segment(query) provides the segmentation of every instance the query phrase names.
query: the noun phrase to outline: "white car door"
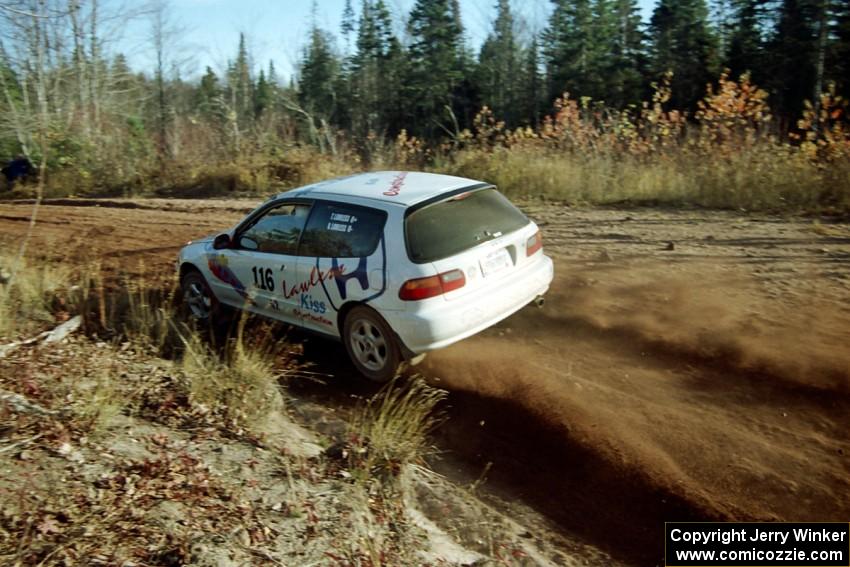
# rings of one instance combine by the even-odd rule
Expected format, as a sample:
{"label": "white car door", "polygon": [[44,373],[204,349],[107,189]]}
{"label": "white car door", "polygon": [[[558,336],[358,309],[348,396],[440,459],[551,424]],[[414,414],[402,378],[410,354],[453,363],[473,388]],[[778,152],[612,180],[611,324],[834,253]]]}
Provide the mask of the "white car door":
{"label": "white car door", "polygon": [[296,300],[303,327],[335,336],[339,335],[338,311],[343,304],[353,300],[367,304],[383,295],[387,288],[387,262],[384,235],[387,213],[380,209],[345,203],[316,200],[301,241],[297,270],[297,284],[288,291]]}
{"label": "white car door", "polygon": [[269,208],[234,233],[232,248],[218,251],[218,267],[211,262],[209,267],[215,278],[213,282],[217,296],[238,307],[296,324],[299,320],[293,313],[296,299],[286,293],[287,282],[292,280],[296,272],[298,243],[310,210],[309,202],[283,202]]}

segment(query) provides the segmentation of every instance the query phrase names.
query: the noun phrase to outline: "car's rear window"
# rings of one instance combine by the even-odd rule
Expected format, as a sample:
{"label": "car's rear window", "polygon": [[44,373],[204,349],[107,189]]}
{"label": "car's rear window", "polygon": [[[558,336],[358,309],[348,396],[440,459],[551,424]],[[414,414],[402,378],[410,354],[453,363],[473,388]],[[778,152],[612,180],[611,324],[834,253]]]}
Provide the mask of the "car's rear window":
{"label": "car's rear window", "polygon": [[349,204],[316,201],[301,240],[299,255],[304,256],[347,258],[356,257],[367,257],[374,253],[380,240],[387,215],[385,211]]}
{"label": "car's rear window", "polygon": [[495,189],[487,188],[457,195],[448,199],[424,207],[409,214],[405,221],[405,232],[409,257],[413,262],[424,263],[439,260],[460,253],[481,243],[498,237],[521,228],[530,222],[528,218]]}

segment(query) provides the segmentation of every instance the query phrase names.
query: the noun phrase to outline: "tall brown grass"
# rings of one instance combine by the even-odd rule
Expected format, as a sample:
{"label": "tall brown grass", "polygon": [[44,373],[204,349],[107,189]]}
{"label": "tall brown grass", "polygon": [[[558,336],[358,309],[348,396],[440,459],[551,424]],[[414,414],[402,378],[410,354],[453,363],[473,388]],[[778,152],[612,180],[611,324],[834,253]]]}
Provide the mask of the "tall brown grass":
{"label": "tall brown grass", "polygon": [[353,456],[355,467],[368,478],[386,478],[398,473],[403,466],[418,460],[429,452],[428,435],[441,421],[442,417],[436,410],[438,403],[446,397],[445,391],[427,385],[421,377],[415,376],[405,381],[398,379],[391,382],[365,404],[351,422],[351,430],[354,441]]}
{"label": "tall brown grass", "polygon": [[781,135],[771,118],[767,94],[752,83],[746,74],[735,80],[724,74],[715,88],[710,85],[693,118],[666,106],[670,98],[669,79],[656,85],[652,99],[635,108],[617,111],[587,99],[575,100],[566,95],[556,102],[554,114],[545,118],[539,128],[508,129],[485,107],[474,120],[474,129],[462,131],[435,154],[419,141],[402,133],[396,143],[396,155],[405,164],[424,166],[431,159],[435,170],[493,182],[509,195],[552,198],[577,203],[601,204],[623,202],[692,205],[720,208],[771,210],[850,209],[850,126],[847,121],[847,104],[830,89],[821,98],[817,109],[810,104],[790,137]]}
{"label": "tall brown grass", "polygon": [[12,335],[29,332],[55,321],[58,310],[72,309],[68,304],[77,296],[72,285],[72,270],[66,264],[35,258],[23,258],[19,260],[13,254],[0,254],[0,270],[3,274],[3,283],[0,283],[0,337],[8,337]]}
{"label": "tall brown grass", "polygon": [[280,412],[283,407],[283,399],[278,382],[280,375],[275,369],[275,350],[270,344],[248,347],[243,337],[242,328],[245,323],[240,323],[240,330],[236,337],[225,345],[222,352],[217,352],[196,333],[185,334],[183,338],[185,348],[179,365],[187,382],[189,403],[206,412],[222,415],[227,423],[236,428],[257,431],[261,430],[265,418],[271,414]]}

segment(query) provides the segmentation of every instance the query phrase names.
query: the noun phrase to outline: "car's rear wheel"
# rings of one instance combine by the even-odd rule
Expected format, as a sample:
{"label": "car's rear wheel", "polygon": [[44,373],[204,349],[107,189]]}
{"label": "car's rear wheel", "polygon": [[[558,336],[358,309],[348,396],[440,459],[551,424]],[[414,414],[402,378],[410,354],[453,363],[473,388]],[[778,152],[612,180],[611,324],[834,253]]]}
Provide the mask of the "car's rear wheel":
{"label": "car's rear wheel", "polygon": [[346,349],[352,362],[360,373],[370,380],[377,382],[387,382],[396,376],[400,368],[402,361],[401,351],[394,334],[386,322],[371,308],[364,306],[356,306],[347,314],[343,327],[343,338]]}
{"label": "car's rear wheel", "polygon": [[193,319],[200,322],[207,322],[211,320],[217,307],[218,303],[210,288],[202,274],[195,270],[189,270],[181,277],[181,287],[183,298],[183,304],[189,316]]}

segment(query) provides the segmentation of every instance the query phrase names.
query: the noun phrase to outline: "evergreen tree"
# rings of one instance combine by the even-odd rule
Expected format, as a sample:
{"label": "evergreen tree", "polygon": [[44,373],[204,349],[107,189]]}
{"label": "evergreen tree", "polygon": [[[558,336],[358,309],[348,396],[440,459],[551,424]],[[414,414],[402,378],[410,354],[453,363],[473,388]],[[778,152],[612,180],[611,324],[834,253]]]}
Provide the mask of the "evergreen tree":
{"label": "evergreen tree", "polygon": [[536,127],[540,122],[544,101],[544,85],[540,70],[540,57],[537,37],[534,36],[525,52],[521,78],[520,97],[521,119],[525,123]]}
{"label": "evergreen tree", "polygon": [[643,37],[640,27],[640,18],[636,0],[553,0],[555,6],[547,29],[544,34],[547,75],[550,99],[560,96],[565,92],[569,92],[574,96],[587,96],[617,106],[636,101],[640,95],[643,61]]}
{"label": "evergreen tree", "polygon": [[827,54],[827,69],[831,70],[831,79],[835,81],[839,92],[846,98],[850,98],[850,2],[834,2],[834,17],[832,21],[832,35],[834,39]]}
{"label": "evergreen tree", "polygon": [[597,57],[598,43],[593,36],[594,26],[593,8],[590,0],[553,0],[554,9],[544,36],[546,46],[547,72],[550,100],[560,96],[566,91],[575,96],[590,96],[596,98],[603,96],[601,64]]}
{"label": "evergreen tree", "polygon": [[261,69],[259,75],[254,91],[253,109],[255,119],[259,119],[263,115],[265,111],[271,107],[273,96],[271,86],[267,80],[265,75],[265,71]]}
{"label": "evergreen tree", "polygon": [[408,26],[411,42],[408,53],[409,60],[408,97],[412,105],[410,114],[413,119],[412,130],[432,136],[438,132],[445,133],[435,123],[443,124],[447,119],[445,108],[453,108],[453,97],[463,81],[463,52],[462,29],[459,24],[455,1],[445,0],[417,0],[409,19]]}
{"label": "evergreen tree", "polygon": [[815,24],[817,17],[817,0],[782,0],[773,34],[768,44],[767,65],[770,71],[766,81],[766,86],[772,95],[773,107],[781,116],[786,126],[792,125],[800,115],[804,100],[811,100],[815,76],[817,34]]}
{"label": "evergreen tree", "polygon": [[346,50],[350,52],[351,46],[351,36],[353,35],[355,28],[355,15],[351,0],[345,0],[345,4],[342,16],[341,27],[341,31]]}
{"label": "evergreen tree", "polygon": [[314,25],[310,33],[310,41],[304,53],[300,66],[300,76],[298,84],[298,98],[301,106],[315,118],[331,120],[337,111],[337,93],[340,68],[340,62],[333,50],[331,36],[325,31]]}
{"label": "evergreen tree", "polygon": [[716,39],[708,26],[708,11],[705,0],[660,0],[655,9],[651,19],[650,26],[652,49],[652,69],[654,77],[659,77],[667,71],[673,71],[671,106],[676,108],[692,109],[705,92],[707,84],[716,78],[718,72]]}
{"label": "evergreen tree", "polygon": [[394,137],[400,130],[406,127],[404,88],[404,83],[406,75],[406,55],[399,40],[393,30],[393,24],[390,12],[384,0],[376,0],[374,7],[374,12],[378,37],[381,45],[382,54],[379,64],[382,85],[379,90],[378,103],[382,116],[382,125],[387,134]]}
{"label": "evergreen tree", "polygon": [[270,60],[269,63],[267,75],[267,80],[269,84],[273,90],[279,88],[276,70],[273,60]]}
{"label": "evergreen tree", "polygon": [[221,95],[221,89],[219,85],[219,79],[213,70],[207,65],[205,74],[201,78],[200,82],[195,94],[195,106],[200,113],[210,115],[217,106],[219,98]]}
{"label": "evergreen tree", "polygon": [[233,74],[230,78],[231,83],[230,86],[234,93],[235,109],[238,117],[242,120],[253,116],[253,83],[251,77],[251,72],[249,58],[246,45],[246,40],[244,34],[240,33],[239,45],[236,59],[233,66]]}
{"label": "evergreen tree", "polygon": [[736,0],[708,0],[710,12],[709,22],[716,40],[717,56],[723,62],[728,57],[731,41],[731,37],[734,27],[734,4]]}
{"label": "evergreen tree", "polygon": [[15,132],[15,139],[8,135],[0,137],[0,149],[6,156],[16,154],[21,152],[28,153],[28,142],[24,126],[25,120],[24,116],[23,91],[17,74],[8,62],[9,58],[2,43],[0,43],[0,91],[3,95],[0,99],[0,124],[6,132]]}
{"label": "evergreen tree", "polygon": [[378,24],[374,6],[371,0],[362,0],[356,45],[356,52],[352,59],[350,82],[351,123],[356,136],[362,137],[380,128],[379,92],[381,87],[380,65],[385,53],[378,29]]}
{"label": "evergreen tree", "polygon": [[763,25],[765,0],[733,0],[731,26],[729,34],[729,43],[725,59],[725,67],[729,69],[733,78],[736,78],[748,71],[756,84],[762,84],[766,76],[764,65],[764,52]]}
{"label": "evergreen tree", "polygon": [[356,135],[360,137],[388,130],[397,117],[401,100],[399,93],[402,79],[400,65],[403,56],[400,44],[392,29],[392,19],[384,0],[362,0],[356,45],[356,52],[352,58],[349,84],[350,90],[350,107],[351,125]]}
{"label": "evergreen tree", "polygon": [[477,76],[481,94],[482,102],[490,107],[496,116],[503,119],[512,127],[519,123],[521,109],[517,106],[520,74],[520,51],[514,35],[514,19],[511,12],[509,0],[497,0],[496,8],[497,14],[492,30],[484,42],[480,51]]}
{"label": "evergreen tree", "polygon": [[642,99],[646,69],[645,35],[642,29],[640,10],[637,0],[615,0],[612,7],[615,26],[611,38],[610,61],[607,74],[608,92],[606,99],[614,107],[622,107],[630,103],[637,103]]}

